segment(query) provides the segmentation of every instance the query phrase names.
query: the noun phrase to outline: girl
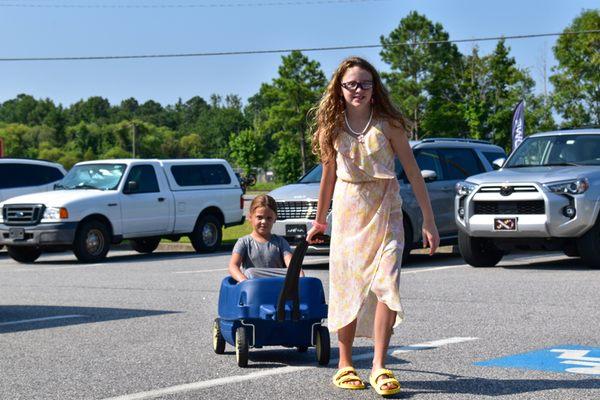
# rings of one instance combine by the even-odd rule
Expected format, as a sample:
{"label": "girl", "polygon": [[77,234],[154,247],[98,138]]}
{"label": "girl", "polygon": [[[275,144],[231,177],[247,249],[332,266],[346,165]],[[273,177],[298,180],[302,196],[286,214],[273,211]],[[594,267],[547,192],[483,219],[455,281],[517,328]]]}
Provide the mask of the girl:
{"label": "girl", "polygon": [[[292,252],[285,238],[270,233],[277,216],[276,201],[268,195],[260,195],[255,197],[250,206],[249,217],[253,230],[250,234],[238,239],[234,247],[229,264],[229,273],[236,281],[240,282],[249,279],[260,277],[285,276],[287,267],[292,257]],[[302,270],[300,276],[304,276]]]}
{"label": "girl", "polygon": [[401,202],[399,187],[394,168],[394,155],[398,157],[411,184],[423,215],[423,246],[430,245],[430,255],[435,252],[440,241],[425,184],[408,142],[408,122],[392,104],[377,72],[365,59],[351,57],[343,61],[335,72],[316,110],[316,129],[313,140],[313,150],[320,156],[323,166],[316,219],[307,236],[308,242],[315,242],[314,236],[326,230],[326,216],[329,205],[333,197],[330,254],[330,284],[328,325],[331,332],[338,332],[339,357],[339,369],[332,379],[337,387],[348,389],[363,389],[365,385],[352,366],[352,347],[355,336],[374,337],[374,354],[370,383],[381,396],[400,392],[400,384],[391,371],[385,368],[385,359],[392,330],[403,318],[399,289],[401,260],[404,243]]}

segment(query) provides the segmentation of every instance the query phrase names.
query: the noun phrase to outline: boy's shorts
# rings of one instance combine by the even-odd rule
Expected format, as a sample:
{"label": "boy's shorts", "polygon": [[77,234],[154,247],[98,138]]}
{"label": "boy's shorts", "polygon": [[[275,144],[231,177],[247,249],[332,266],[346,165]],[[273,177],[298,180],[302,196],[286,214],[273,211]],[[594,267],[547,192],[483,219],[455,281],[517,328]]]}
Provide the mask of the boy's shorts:
{"label": "boy's shorts", "polygon": [[250,268],[245,270],[244,271],[244,275],[249,279],[269,277],[285,277],[288,269],[280,268]]}

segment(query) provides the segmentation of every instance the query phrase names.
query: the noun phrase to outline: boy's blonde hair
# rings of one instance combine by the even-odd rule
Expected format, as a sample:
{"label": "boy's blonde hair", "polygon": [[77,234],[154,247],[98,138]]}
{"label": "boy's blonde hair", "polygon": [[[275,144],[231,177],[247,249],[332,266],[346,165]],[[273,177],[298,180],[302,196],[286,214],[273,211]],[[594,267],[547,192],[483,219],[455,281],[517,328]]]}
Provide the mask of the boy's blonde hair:
{"label": "boy's blonde hair", "polygon": [[275,199],[268,195],[258,195],[251,201],[250,208],[249,212],[251,216],[257,208],[264,207],[269,209],[274,212],[277,217],[277,205]]}
{"label": "boy's blonde hair", "polygon": [[343,130],[345,102],[342,92],[341,84],[342,78],[348,69],[357,66],[367,71],[372,75],[373,83],[372,104],[374,117],[386,119],[388,123],[401,128],[408,134],[411,124],[393,104],[388,93],[381,80],[379,73],[368,61],[359,57],[349,57],[342,61],[333,75],[320,101],[319,105],[312,110],[315,115],[315,126],[312,144],[313,153],[320,156],[322,162],[325,163],[334,160],[335,156],[334,143],[338,136],[341,129]]}

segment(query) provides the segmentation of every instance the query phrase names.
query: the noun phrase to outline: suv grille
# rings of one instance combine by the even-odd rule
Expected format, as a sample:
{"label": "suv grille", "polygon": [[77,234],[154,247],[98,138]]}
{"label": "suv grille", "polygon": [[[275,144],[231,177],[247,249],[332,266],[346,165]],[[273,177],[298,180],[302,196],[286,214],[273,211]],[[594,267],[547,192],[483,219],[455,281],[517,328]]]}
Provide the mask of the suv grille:
{"label": "suv grille", "polygon": [[474,214],[545,214],[545,206],[543,200],[534,200],[532,201],[478,201],[474,202]]}
{"label": "suv grille", "polygon": [[508,186],[485,186],[479,189],[479,192],[486,193],[500,193],[503,188],[509,188],[511,193],[532,192],[538,192],[537,187],[530,185],[510,185]]}
{"label": "suv grille", "polygon": [[40,222],[43,215],[44,207],[43,205],[4,205],[2,212],[4,221],[6,225],[34,225]]}
{"label": "suv grille", "polygon": [[[317,207],[318,201],[277,201],[277,220],[294,219],[315,219],[316,217]],[[328,209],[331,210],[331,207]]]}

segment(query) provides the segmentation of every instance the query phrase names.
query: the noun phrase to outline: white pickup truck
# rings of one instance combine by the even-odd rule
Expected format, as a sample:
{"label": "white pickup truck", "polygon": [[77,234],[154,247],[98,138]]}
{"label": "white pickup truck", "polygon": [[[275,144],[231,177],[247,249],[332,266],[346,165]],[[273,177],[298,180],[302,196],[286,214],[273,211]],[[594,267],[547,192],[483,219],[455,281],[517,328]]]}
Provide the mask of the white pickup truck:
{"label": "white pickup truck", "polygon": [[44,250],[72,250],[81,262],[98,262],[105,258],[111,244],[116,244],[125,239],[131,240],[134,249],[144,254],[156,250],[161,238],[175,240],[188,235],[196,252],[214,252],[221,244],[222,228],[244,223],[242,191],[239,181],[227,161],[218,159],[147,160],[141,159],[121,159],[82,162],[75,165],[63,179],[54,186],[54,191],[15,197],[0,203],[0,245],[5,245],[10,256],[17,261],[27,263],[35,261]]}

